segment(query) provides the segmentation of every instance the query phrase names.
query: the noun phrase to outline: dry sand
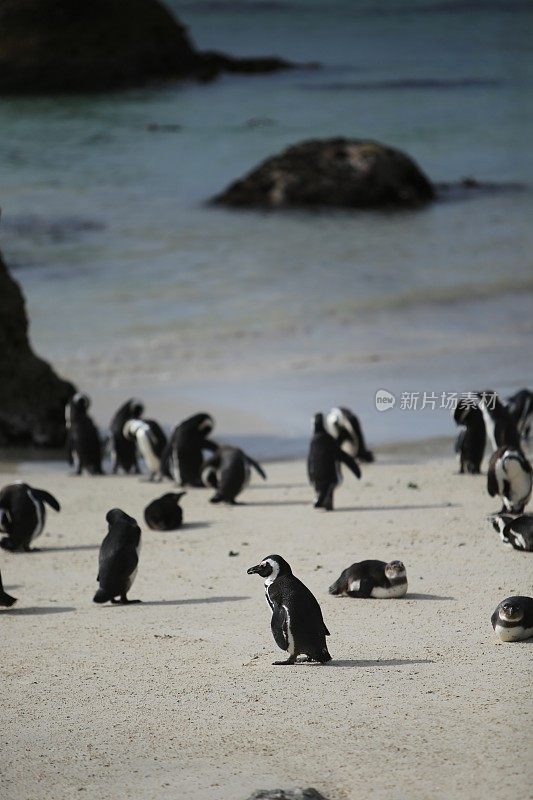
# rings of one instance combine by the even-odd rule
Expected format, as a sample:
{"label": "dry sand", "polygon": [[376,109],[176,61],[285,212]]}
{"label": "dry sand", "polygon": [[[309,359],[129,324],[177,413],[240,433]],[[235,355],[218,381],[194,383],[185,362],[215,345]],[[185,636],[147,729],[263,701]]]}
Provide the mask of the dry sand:
{"label": "dry sand", "polygon": [[[522,800],[532,796],[531,688],[533,643],[500,644],[491,630],[490,615],[501,598],[518,593],[532,594],[533,555],[504,548],[485,516],[499,507],[485,492],[485,477],[461,477],[453,460],[397,455],[365,468],[360,483],[348,475],[336,498],[338,511],[332,514],[313,511],[303,462],[268,464],[268,484],[254,483],[242,497],[248,504],[234,508],[209,505],[209,491],[191,490],[182,502],[187,525],[176,534],[144,531],[139,573],[130,596],[145,601],[137,607],[101,607],[93,604],[99,544],[105,532],[104,514],[117,505],[140,520],[145,503],[165,490],[130,477],[72,478],[53,470],[3,471],[0,483],[23,479],[52,491],[63,503],[60,515],[50,511],[38,554],[0,554],[0,565],[7,590],[20,599],[14,609],[0,612],[2,639],[2,745],[0,789],[1,800],[116,800],[243,800],[253,789],[313,785],[332,800],[448,800],[452,798]],[[270,663],[282,655],[272,640],[261,578],[247,575],[245,569],[273,551],[283,554],[320,601],[331,636],[332,664],[276,667]],[[354,600],[329,597],[327,587],[350,562],[370,557],[405,560],[411,590],[403,600]]]}

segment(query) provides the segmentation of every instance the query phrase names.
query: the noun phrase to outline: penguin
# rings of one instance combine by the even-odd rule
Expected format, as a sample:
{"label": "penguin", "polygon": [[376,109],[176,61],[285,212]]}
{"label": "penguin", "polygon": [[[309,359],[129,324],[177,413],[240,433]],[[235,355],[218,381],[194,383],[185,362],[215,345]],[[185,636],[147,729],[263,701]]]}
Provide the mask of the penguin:
{"label": "penguin", "polygon": [[272,612],[271,627],[275,642],[281,649],[289,653],[289,658],[284,661],[275,661],[273,665],[290,665],[295,663],[299,655],[305,655],[307,661],[317,661],[323,664],[331,660],[325,637],[330,635],[325,625],[320,607],[315,597],[303,583],[293,575],[290,565],[280,555],[270,555],[262,560],[259,564],[247,570],[247,574],[258,574],[265,579],[265,595]]}
{"label": "penguin", "polygon": [[350,455],[355,459],[369,463],[374,462],[374,454],[367,449],[360,423],[357,417],[351,410],[341,407],[331,409],[326,418],[325,426],[327,431],[332,437],[336,439],[342,450]]}
{"label": "penguin", "polygon": [[5,607],[10,607],[16,603],[17,599],[5,592],[3,586],[1,572],[0,575],[0,606]]}
{"label": "penguin", "polygon": [[490,496],[499,495],[504,502],[500,513],[522,514],[525,506],[531,497],[533,481],[532,468],[530,463],[521,450],[504,446],[497,449],[491,456],[487,476],[487,489]]}
{"label": "penguin", "polygon": [[92,475],[103,475],[102,464],[102,449],[99,434],[95,424],[87,412],[90,405],[90,399],[86,394],[76,393],[66,405],[65,416],[67,435],[67,451],[69,464],[74,467],[74,475],[81,475],[84,469]]}
{"label": "penguin", "polygon": [[503,543],[511,546],[517,550],[533,552],[533,515],[523,515],[516,518],[505,514],[495,514],[491,519],[494,529],[499,533]]}
{"label": "penguin", "polygon": [[236,504],[236,498],[250,482],[250,471],[251,467],[266,481],[266,474],[260,465],[240,449],[235,447],[223,445],[204,464],[202,471],[202,480],[205,485],[214,487],[217,491],[210,500],[211,504],[223,502],[230,504]]}
{"label": "penguin", "polygon": [[152,501],[144,510],[144,519],[149,528],[153,530],[176,530],[182,525],[183,515],[179,502],[186,492],[173,493],[171,492],[163,495]]}
{"label": "penguin", "polygon": [[109,528],[100,548],[99,555],[99,569],[97,580],[100,586],[94,596],[93,601],[100,604],[109,601],[122,604],[140,603],[140,600],[127,600],[127,594],[131,588],[137,572],[141,542],[141,531],[135,520],[120,509],[114,508],[107,513],[106,518]]}
{"label": "penguin", "polygon": [[357,598],[377,598],[381,599],[398,598],[405,596],[408,588],[406,572],[404,564],[398,560],[387,562],[376,560],[366,560],[353,564],[342,572],[338,579],[329,588],[329,593],[333,595],[339,595]]}
{"label": "penguin", "polygon": [[524,640],[533,637],[533,598],[526,596],[512,596],[502,601],[497,607],[491,617],[492,626],[497,635],[505,642]]}
{"label": "penguin", "polygon": [[482,392],[478,392],[479,406],[482,412],[485,424],[487,436],[491,444],[493,451],[504,445],[515,448],[520,446],[520,437],[515,423],[508,408],[502,403],[495,391],[491,390],[485,390]]}
{"label": "penguin", "polygon": [[189,486],[200,487],[204,485],[202,481],[203,450],[216,451],[219,446],[207,438],[213,429],[214,425],[214,419],[207,413],[198,413],[183,421],[174,428],[166,447],[162,459],[162,465],[163,473],[182,486]]}
{"label": "penguin", "polygon": [[530,432],[533,421],[533,392],[527,389],[522,389],[507,399],[507,407],[512,418],[522,439],[529,441]]}
{"label": "penguin", "polygon": [[335,488],[340,481],[339,470],[339,462],[345,464],[358,479],[362,476],[358,465],[354,458],[342,450],[335,439],[325,430],[323,414],[319,413],[314,416],[314,432],[310,445],[307,464],[310,483],[314,486],[316,493],[315,508],[323,508],[328,511],[333,510],[333,496]]}
{"label": "penguin", "polygon": [[0,541],[0,548],[11,551],[31,551],[30,543],[41,534],[44,528],[46,517],[45,503],[59,513],[60,505],[56,498],[45,490],[39,489],[22,482],[6,485],[0,492],[0,530],[8,535]]}
{"label": "penguin", "polygon": [[140,474],[140,470],[137,462],[135,441],[126,438],[123,431],[126,422],[131,419],[138,419],[142,416],[144,409],[142,402],[136,399],[131,398],[122,405],[115,413],[110,423],[110,430],[112,465],[112,471],[114,475],[121,469],[127,474],[131,473]]}
{"label": "penguin", "polygon": [[458,426],[465,425],[465,430],[458,435],[455,446],[455,450],[460,456],[460,474],[479,474],[486,444],[486,429],[482,411],[476,403],[462,399],[458,404],[454,412],[454,421]]}
{"label": "penguin", "polygon": [[161,480],[161,462],[164,450],[167,444],[167,438],[160,425],[154,420],[131,419],[126,422],[123,428],[123,435],[126,440],[135,442],[149,472],[149,481]]}

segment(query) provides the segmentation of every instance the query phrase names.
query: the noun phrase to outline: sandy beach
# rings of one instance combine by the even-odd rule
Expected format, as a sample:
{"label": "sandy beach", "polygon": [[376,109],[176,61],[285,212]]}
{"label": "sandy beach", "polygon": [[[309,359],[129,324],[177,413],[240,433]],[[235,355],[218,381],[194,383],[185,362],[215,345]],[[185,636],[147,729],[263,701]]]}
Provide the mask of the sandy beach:
{"label": "sandy beach", "polygon": [[[254,482],[242,497],[246,504],[235,508],[209,505],[209,491],[190,490],[183,501],[186,526],[175,534],[144,531],[139,572],[130,596],[144,600],[138,607],[99,607],[93,604],[99,545],[105,533],[104,513],[118,505],[141,521],[145,504],[166,489],[130,477],[72,478],[58,470],[3,468],[1,485],[20,478],[53,492],[63,505],[60,515],[51,511],[36,554],[0,554],[5,588],[19,599],[14,609],[1,611],[3,740],[0,794],[3,800],[132,799],[243,800],[257,788],[313,786],[331,800],[449,800],[453,798],[512,800],[531,797],[531,661],[533,641],[504,645],[494,638],[489,617],[499,601],[510,594],[532,594],[532,555],[504,548],[485,516],[499,507],[485,492],[485,476],[458,476],[454,460],[398,449],[365,468],[360,482],[348,476],[336,496],[336,513],[314,512],[303,461],[267,464],[268,483]],[[330,636],[331,665],[271,666],[281,654],[271,637],[261,578],[246,575],[246,569],[271,552],[282,554],[320,601]],[[402,600],[350,600],[328,596],[327,587],[353,560],[402,558],[408,570],[409,594]]]}

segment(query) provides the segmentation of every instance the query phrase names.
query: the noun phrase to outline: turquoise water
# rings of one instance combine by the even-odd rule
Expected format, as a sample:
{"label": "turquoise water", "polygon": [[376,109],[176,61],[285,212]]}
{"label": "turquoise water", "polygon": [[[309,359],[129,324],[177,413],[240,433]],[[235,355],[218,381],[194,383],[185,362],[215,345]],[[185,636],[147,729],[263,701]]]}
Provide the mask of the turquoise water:
{"label": "turquoise water", "polygon": [[[310,412],[342,401],[359,409],[376,441],[448,432],[450,415],[379,416],[372,408],[376,388],[469,388],[474,382],[504,390],[532,382],[533,212],[531,4],[519,2],[283,2],[214,2],[171,3],[198,45],[242,55],[275,54],[300,62],[320,61],[323,68],[252,77],[226,76],[208,85],[176,84],[99,96],[2,100],[0,111],[2,250],[26,292],[35,347],[91,394],[104,419],[112,402],[130,389],[150,400],[152,412],[171,421],[199,405],[217,412],[230,432],[253,429],[295,437],[306,434]],[[263,158],[300,139],[335,135],[375,138],[409,152],[433,180],[452,181],[468,175],[487,181],[521,181],[526,190],[439,204],[416,213],[245,213],[205,207],[206,200]]]}

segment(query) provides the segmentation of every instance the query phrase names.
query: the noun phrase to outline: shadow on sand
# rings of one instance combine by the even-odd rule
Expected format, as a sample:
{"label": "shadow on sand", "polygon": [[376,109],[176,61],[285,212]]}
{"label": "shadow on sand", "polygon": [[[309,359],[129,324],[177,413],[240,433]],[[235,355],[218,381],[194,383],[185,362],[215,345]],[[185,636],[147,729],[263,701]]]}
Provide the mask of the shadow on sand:
{"label": "shadow on sand", "polygon": [[436,663],[432,660],[426,659],[384,659],[380,660],[334,660],[326,666],[351,668],[380,667],[393,667],[410,665],[429,664]]}
{"label": "shadow on sand", "polygon": [[423,504],[395,505],[371,506],[365,507],[361,506],[351,507],[344,507],[336,509],[334,511],[343,512],[354,512],[377,511],[389,511],[412,510],[437,509],[454,508],[461,507],[456,503],[441,503],[439,504]]}
{"label": "shadow on sand", "polygon": [[19,616],[24,615],[28,615],[32,616],[34,615],[53,614],[71,612],[77,610],[73,607],[58,607],[51,606],[49,607],[41,607],[11,608],[1,612],[0,614],[15,615]]}
{"label": "shadow on sand", "polygon": [[[213,596],[215,597],[195,598],[189,598],[170,600],[153,600],[141,601],[138,605],[138,607],[149,606],[174,606],[196,604],[202,604],[219,603],[249,600],[250,596]],[[118,603],[116,604],[107,604],[102,607],[109,608],[114,608],[125,607]]]}
{"label": "shadow on sand", "polygon": [[457,599],[451,596],[442,596],[422,593],[408,592],[403,599],[410,600],[423,600],[446,601],[452,601]]}
{"label": "shadow on sand", "polygon": [[64,552],[85,551],[98,550],[100,547],[100,545],[95,544],[93,545],[83,545],[61,546],[46,546],[41,549],[37,549],[34,551],[40,553],[55,552]]}

